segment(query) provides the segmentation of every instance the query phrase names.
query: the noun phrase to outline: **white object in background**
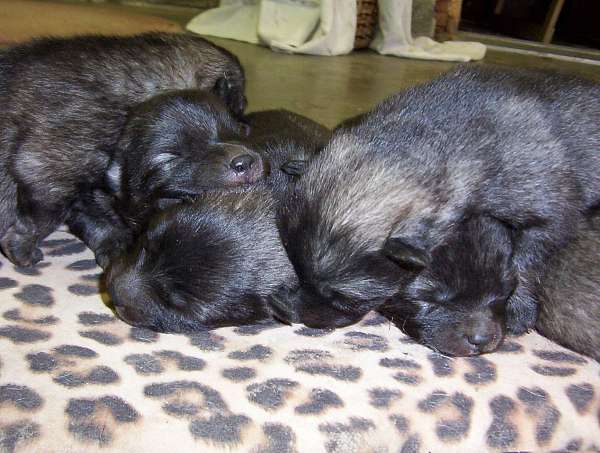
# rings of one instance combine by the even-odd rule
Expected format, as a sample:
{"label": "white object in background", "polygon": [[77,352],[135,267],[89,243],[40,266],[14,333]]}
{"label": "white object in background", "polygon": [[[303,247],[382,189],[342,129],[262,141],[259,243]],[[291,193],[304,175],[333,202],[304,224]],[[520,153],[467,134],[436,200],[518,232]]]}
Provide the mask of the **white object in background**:
{"label": "white object in background", "polygon": [[[187,29],[195,33],[238,40],[253,43],[261,43],[279,51],[319,55],[337,55],[346,54],[353,51],[357,16],[356,0],[222,0],[219,8],[209,10],[192,19],[187,25]],[[410,58],[453,61],[466,61],[482,59],[487,48],[480,43],[451,41],[440,44],[427,37],[411,38],[412,0],[379,0],[379,26],[370,48],[380,53]]]}
{"label": "white object in background", "polygon": [[378,0],[379,18],[379,25],[370,47],[382,54],[419,59],[453,61],[459,61],[463,62],[482,59],[487,51],[485,45],[475,42],[450,41],[439,43],[427,37],[420,37],[413,39],[411,33],[412,7],[412,0]]}
{"label": "white object in background", "polygon": [[195,33],[255,43],[262,43],[276,50],[294,53],[301,53],[319,55],[334,55],[347,54],[353,50],[356,25],[356,0],[223,0],[220,7],[209,10],[195,17],[185,27]]}

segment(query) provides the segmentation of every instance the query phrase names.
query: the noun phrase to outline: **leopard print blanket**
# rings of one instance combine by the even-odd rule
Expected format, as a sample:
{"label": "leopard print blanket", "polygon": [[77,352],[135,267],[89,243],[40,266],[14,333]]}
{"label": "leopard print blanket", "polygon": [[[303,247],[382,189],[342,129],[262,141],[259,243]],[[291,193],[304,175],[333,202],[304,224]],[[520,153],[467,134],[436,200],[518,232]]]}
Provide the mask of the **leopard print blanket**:
{"label": "leopard print blanket", "polygon": [[98,289],[100,272],[86,246],[62,230],[44,242],[45,260],[34,268],[16,268],[0,257],[0,452],[188,452],[192,451],[289,452],[381,452],[600,451],[600,365],[534,334],[508,340],[499,352],[481,357],[451,359],[414,343],[383,318],[372,314],[357,325],[333,331],[271,324],[222,329],[190,335],[164,335],[129,326],[117,320],[103,302],[105,297]]}

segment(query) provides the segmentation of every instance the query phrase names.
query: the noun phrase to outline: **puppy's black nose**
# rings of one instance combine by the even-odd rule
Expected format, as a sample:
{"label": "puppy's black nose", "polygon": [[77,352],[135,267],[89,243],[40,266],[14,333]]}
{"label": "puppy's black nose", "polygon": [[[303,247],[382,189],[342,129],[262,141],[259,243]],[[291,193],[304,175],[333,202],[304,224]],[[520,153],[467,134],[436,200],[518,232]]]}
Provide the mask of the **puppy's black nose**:
{"label": "puppy's black nose", "polygon": [[481,333],[476,333],[467,337],[470,344],[475,345],[473,346],[483,347],[490,343],[493,339],[493,334],[491,333],[483,333],[479,332]]}
{"label": "puppy's black nose", "polygon": [[243,154],[232,159],[230,163],[230,168],[237,173],[244,173],[252,168],[252,166],[255,162],[255,158],[249,154]]}

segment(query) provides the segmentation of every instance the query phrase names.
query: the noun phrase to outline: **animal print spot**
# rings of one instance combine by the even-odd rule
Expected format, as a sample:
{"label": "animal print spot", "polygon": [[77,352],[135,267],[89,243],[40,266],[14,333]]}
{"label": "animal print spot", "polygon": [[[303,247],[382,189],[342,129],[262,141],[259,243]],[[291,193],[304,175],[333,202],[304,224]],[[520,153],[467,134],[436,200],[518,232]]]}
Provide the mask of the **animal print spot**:
{"label": "animal print spot", "polygon": [[117,321],[117,318],[111,314],[101,313],[87,312],[83,312],[78,314],[79,323],[87,326],[96,325],[102,325],[112,323]]}
{"label": "animal print spot", "polygon": [[535,365],[530,368],[538,374],[545,376],[554,376],[561,377],[570,376],[576,373],[577,370],[573,368],[561,367],[546,366],[540,365]]}
{"label": "animal print spot", "polygon": [[345,337],[344,344],[348,346],[353,350],[363,350],[386,351],[388,348],[387,340],[382,336],[356,331],[355,331],[345,333]]}
{"label": "animal print spot", "polygon": [[23,286],[20,292],[15,294],[15,298],[29,305],[34,305],[48,307],[54,305],[54,300],[52,294],[51,294],[53,290],[49,287],[37,284],[32,284],[30,285]]}
{"label": "animal print spot", "polygon": [[235,368],[230,368],[222,370],[222,376],[234,382],[239,382],[247,380],[252,378],[256,376],[256,373],[254,369],[246,367],[233,367]]}
{"label": "animal print spot", "polygon": [[4,319],[12,321],[16,321],[39,325],[53,325],[58,323],[59,319],[54,316],[47,316],[36,318],[26,318],[21,315],[21,311],[18,309],[15,309],[4,312],[3,315]]}
{"label": "animal print spot", "polygon": [[344,403],[338,395],[331,391],[326,389],[313,389],[309,397],[309,401],[295,408],[295,412],[301,414],[321,414],[331,407],[343,407]]}
{"label": "animal print spot", "polygon": [[391,421],[398,432],[402,434],[408,432],[409,424],[407,418],[401,415],[397,414],[393,414],[389,416],[390,421]]}
{"label": "animal print spot", "polygon": [[96,286],[80,284],[74,284],[67,287],[68,291],[75,295],[80,296],[87,296],[99,294],[99,290]]}
{"label": "animal print spot", "polygon": [[561,351],[556,351],[534,350],[533,354],[542,359],[553,362],[564,363],[579,364],[583,364],[587,363],[587,360],[580,356],[574,354]]}
{"label": "animal print spot", "polygon": [[137,342],[150,343],[158,341],[159,337],[158,333],[148,329],[144,328],[135,327],[131,327],[129,337],[132,340]]}
{"label": "animal print spot", "polygon": [[505,353],[521,353],[523,350],[523,346],[518,343],[513,341],[509,341],[505,340],[496,351],[496,353],[500,352]]}
{"label": "animal print spot", "polygon": [[569,399],[576,409],[578,413],[583,414],[588,410],[590,402],[591,402],[594,396],[594,388],[591,384],[587,383],[583,383],[581,384],[573,384],[569,385],[565,391]]}
{"label": "animal print spot", "polygon": [[37,392],[25,386],[13,384],[9,384],[0,386],[0,407],[4,406],[7,402],[19,409],[28,412],[39,409],[41,406],[43,401]]}
{"label": "animal print spot", "polygon": [[97,268],[97,264],[95,260],[91,259],[82,259],[84,260],[79,260],[72,263],[66,266],[66,269],[74,271],[86,271],[90,270],[95,269]]}
{"label": "animal print spot", "polygon": [[47,340],[52,336],[48,333],[43,331],[16,326],[6,326],[4,327],[0,327],[0,336],[8,339],[16,344],[23,343],[32,343]]}
{"label": "animal print spot", "polygon": [[173,381],[175,382],[153,384],[149,385],[144,388],[144,395],[151,397],[158,397],[179,396],[183,393],[189,391],[198,393],[203,396],[205,406],[209,408],[222,409],[226,409],[225,403],[219,393],[219,392],[207,386],[191,381]]}
{"label": "animal print spot", "polygon": [[400,453],[418,453],[420,450],[420,440],[418,436],[417,435],[413,435],[408,438],[403,444],[401,448]]}
{"label": "animal print spot", "polygon": [[208,331],[202,331],[187,335],[191,344],[195,346],[204,351],[221,351],[225,349],[224,343],[226,339],[223,337]]}
{"label": "animal print spot", "polygon": [[465,381],[471,384],[478,385],[487,384],[495,381],[497,377],[496,372],[495,364],[488,360],[482,357],[470,357],[465,360],[471,365],[473,372],[468,372],[464,374]]}
{"label": "animal print spot", "polygon": [[453,363],[453,359],[449,357],[442,355],[438,353],[430,353],[427,357],[431,363],[433,367],[434,374],[438,377],[443,377],[452,376],[454,373]]}
{"label": "animal print spot", "polygon": [[486,433],[487,439],[487,443],[490,447],[497,448],[506,448],[512,445],[516,440],[518,436],[518,431],[515,425],[510,421],[510,417],[515,411],[515,403],[508,397],[500,395],[493,398],[490,402],[490,407],[493,415],[493,419]]}
{"label": "animal print spot", "polygon": [[18,282],[10,278],[4,277],[0,277],[0,290],[13,288],[18,286]]}
{"label": "animal print spot", "polygon": [[42,247],[48,248],[62,246],[74,243],[78,242],[77,241],[77,240],[73,238],[64,238],[62,239],[48,239],[43,241],[41,245],[42,245]]}
{"label": "animal print spot", "polygon": [[59,257],[77,254],[84,252],[87,249],[84,243],[77,241],[78,242],[68,243],[58,247],[48,252],[48,256]]}
{"label": "animal print spot", "polygon": [[85,338],[91,339],[101,344],[109,346],[121,345],[124,341],[112,333],[93,330],[87,331],[78,331],[79,335]]}
{"label": "animal print spot", "polygon": [[196,437],[203,438],[215,442],[227,444],[239,444],[241,441],[241,429],[250,423],[250,419],[246,416],[242,415],[231,415],[215,414],[206,419],[195,419],[190,422],[190,432]]}
{"label": "animal print spot", "polygon": [[40,425],[34,422],[26,420],[20,420],[20,421],[6,425],[0,424],[0,451],[6,452],[27,451],[28,448],[32,441],[40,436]]}
{"label": "animal print spot", "polygon": [[51,263],[43,261],[44,262],[39,262],[32,266],[25,267],[19,266],[13,266],[13,269],[18,273],[22,275],[29,276],[38,276],[42,275],[41,270],[51,265]]}
{"label": "animal print spot", "polygon": [[237,335],[248,336],[258,335],[264,331],[269,330],[275,328],[281,327],[281,324],[275,321],[264,321],[264,322],[251,325],[246,325],[237,327],[233,330]]}
{"label": "animal print spot", "polygon": [[234,351],[228,354],[228,357],[235,360],[245,361],[248,360],[263,360],[271,356],[272,350],[266,346],[260,345],[255,345],[244,351]]}
{"label": "animal print spot", "polygon": [[331,377],[338,380],[347,381],[356,381],[361,377],[362,373],[361,369],[350,365],[346,366],[332,363],[333,357],[330,352],[321,350],[306,349],[304,350],[293,350],[285,357],[284,361],[293,365],[297,372],[302,372],[313,375],[322,375]]}
{"label": "animal print spot", "polygon": [[95,283],[96,287],[100,288],[101,282],[102,273],[96,273],[92,274],[88,274],[80,275],[80,279],[91,282]]}
{"label": "animal print spot", "polygon": [[402,397],[402,393],[398,390],[394,390],[382,388],[375,388],[370,390],[369,389],[370,401],[371,405],[377,408],[388,408],[393,400],[398,399]]}
{"label": "animal print spot", "polygon": [[[87,443],[93,443],[103,446],[110,444],[115,434],[115,430],[121,425],[132,423],[137,421],[140,417],[138,413],[134,408],[121,398],[114,396],[103,396],[103,397],[92,399],[80,398],[82,399],[70,399],[65,411],[69,419],[68,428],[69,432],[78,440]],[[110,423],[109,416],[115,423]]]}
{"label": "animal print spot", "polygon": [[414,361],[409,359],[393,358],[384,358],[380,360],[379,365],[386,368],[400,368],[408,371],[400,371],[393,375],[393,378],[402,383],[409,385],[417,385],[422,381],[421,377],[415,374],[414,370],[421,370],[421,365]]}
{"label": "animal print spot", "polygon": [[319,329],[306,327],[302,327],[302,328],[295,330],[294,333],[301,336],[314,337],[322,337],[328,335],[334,331],[334,329]]}
{"label": "animal print spot", "polygon": [[379,361],[380,366],[388,368],[393,368],[414,369],[420,369],[421,365],[414,361],[409,359],[393,358],[384,358]]}
{"label": "animal print spot", "polygon": [[[465,436],[468,432],[470,425],[470,417],[474,403],[472,398],[458,392],[450,396],[445,391],[437,390],[424,399],[419,402],[418,406],[420,410],[426,413],[435,413],[444,408],[443,414],[439,415],[440,419],[436,422],[436,434],[442,440],[456,440]],[[450,418],[446,415],[447,409],[452,409],[454,416]]]}
{"label": "animal print spot", "polygon": [[536,440],[539,445],[545,445],[550,441],[560,418],[560,412],[551,404],[549,396],[545,391],[540,388],[529,388],[521,387],[518,392],[517,396],[527,407],[526,411],[532,418],[536,419]]}
{"label": "animal print spot", "polygon": [[[360,417],[350,417],[348,423],[337,422],[331,423],[323,423],[318,426],[319,431],[327,435],[328,439],[324,446],[328,452],[336,452],[360,451],[364,446],[364,441],[365,433],[376,428],[372,420]],[[362,445],[358,450],[356,449],[349,450],[348,447],[352,445]]]}
{"label": "animal print spot", "polygon": [[251,401],[267,410],[273,410],[282,407],[286,398],[290,395],[292,389],[296,388],[299,384],[294,381],[286,379],[271,379],[261,383],[250,384],[246,389],[248,393],[248,399]]}
{"label": "animal print spot", "polygon": [[126,356],[124,360],[127,364],[132,365],[138,374],[145,375],[162,373],[165,369],[164,362],[170,362],[175,363],[176,367],[180,370],[194,371],[203,369],[205,365],[204,360],[194,357],[187,356],[175,351],[159,351],[152,354],[133,354]]}
{"label": "animal print spot", "polygon": [[257,448],[253,450],[253,453],[292,453],[296,451],[295,444],[296,439],[293,430],[288,426],[278,423],[265,423],[262,428],[267,441],[267,445],[261,445]]}
{"label": "animal print spot", "polygon": [[93,366],[86,369],[86,371],[74,371],[73,367],[81,368],[86,366],[86,360],[95,358],[99,355],[94,351],[90,349],[74,345],[63,345],[54,349],[52,354],[43,352],[27,354],[26,359],[28,360],[30,369],[35,372],[49,373],[53,373],[53,381],[68,388],[79,387],[88,384],[110,384],[118,381],[119,377],[117,373],[107,366]]}

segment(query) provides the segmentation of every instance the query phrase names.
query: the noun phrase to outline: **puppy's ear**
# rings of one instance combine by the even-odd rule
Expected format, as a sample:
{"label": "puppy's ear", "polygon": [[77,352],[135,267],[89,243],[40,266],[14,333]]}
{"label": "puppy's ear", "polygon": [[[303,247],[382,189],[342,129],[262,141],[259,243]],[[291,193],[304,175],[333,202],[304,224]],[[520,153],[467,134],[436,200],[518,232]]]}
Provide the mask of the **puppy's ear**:
{"label": "puppy's ear", "polygon": [[430,257],[426,250],[408,243],[405,239],[397,237],[389,237],[385,242],[382,249],[382,253],[388,258],[400,266],[412,270],[420,270],[428,266],[430,259]]}
{"label": "puppy's ear", "polygon": [[280,167],[281,171],[291,176],[301,176],[304,172],[306,168],[308,162],[305,160],[291,160],[286,162]]}
{"label": "puppy's ear", "polygon": [[216,81],[214,86],[212,92],[224,100],[230,111],[237,117],[241,117],[247,105],[247,101],[242,89],[231,74],[226,73]]}

